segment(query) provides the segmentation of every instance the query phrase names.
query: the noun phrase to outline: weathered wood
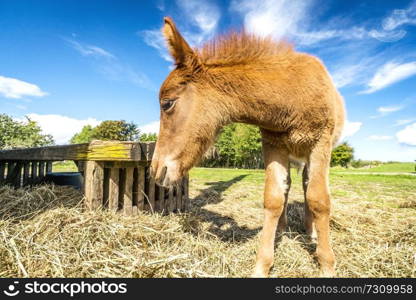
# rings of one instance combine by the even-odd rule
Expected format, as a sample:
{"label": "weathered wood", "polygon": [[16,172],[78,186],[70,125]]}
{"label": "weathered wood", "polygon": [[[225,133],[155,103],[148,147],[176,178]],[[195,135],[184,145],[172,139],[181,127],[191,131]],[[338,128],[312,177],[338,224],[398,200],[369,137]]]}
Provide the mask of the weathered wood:
{"label": "weathered wood", "polygon": [[22,175],[23,163],[21,162],[17,162],[14,171],[13,178],[13,182],[12,182],[14,187],[16,188],[20,188],[22,185]]}
{"label": "weathered wood", "polygon": [[110,179],[109,181],[110,170],[105,168],[104,167],[103,185],[103,206],[104,208],[108,208],[109,206],[109,189]]}
{"label": "weathered wood", "polygon": [[45,176],[45,162],[43,161],[42,160],[39,164],[39,175],[40,179],[43,179]]}
{"label": "weathered wood", "polygon": [[38,180],[38,162],[34,161],[32,161],[31,166],[31,176],[30,183],[32,184],[36,184]]}
{"label": "weathered wood", "polygon": [[126,168],[125,174],[125,184],[123,200],[123,210],[124,214],[128,216],[132,215],[133,199],[133,178],[134,168]]}
{"label": "weathered wood", "polygon": [[155,200],[155,182],[153,178],[147,178],[148,186],[147,198],[145,201],[147,200],[151,212],[155,212],[156,211]]}
{"label": "weathered wood", "polygon": [[6,166],[6,162],[4,161],[0,161],[0,184],[3,184],[5,181],[5,176]]}
{"label": "weathered wood", "polygon": [[170,187],[168,190],[168,201],[167,206],[166,204],[169,213],[173,212],[175,210],[176,204],[173,197],[174,193],[174,187]]}
{"label": "weathered wood", "polygon": [[183,191],[184,191],[182,199],[182,207],[183,211],[187,211],[189,208],[189,196],[188,198],[189,192],[189,178],[187,175],[183,180]]}
{"label": "weathered wood", "polygon": [[161,212],[165,211],[166,213],[165,200],[165,190],[162,186],[158,186],[158,200],[156,206],[157,204],[157,211]]}
{"label": "weathered wood", "polygon": [[102,207],[103,201],[103,189],[104,169],[102,163],[93,161],[87,161],[85,165],[85,173],[84,188],[84,192],[86,200],[86,205],[88,209],[93,210]]}
{"label": "weathered wood", "polygon": [[108,197],[109,201],[109,209],[114,212],[118,210],[119,208],[119,174],[120,170],[117,168],[112,168],[107,170],[109,170],[109,193]]}
{"label": "weathered wood", "polygon": [[13,179],[15,170],[17,164],[18,163],[9,161],[7,165],[6,179],[6,183],[8,184],[13,183]]}
{"label": "weathered wood", "polygon": [[182,179],[181,184],[179,184],[176,188],[176,205],[177,211],[183,211],[182,204],[183,184],[182,185],[183,181]]}
{"label": "weathered wood", "polygon": [[52,171],[52,163],[51,161],[47,161],[46,164],[46,174],[49,173],[53,172]]}
{"label": "weathered wood", "polygon": [[143,167],[137,168],[138,172],[137,192],[137,206],[139,210],[143,210],[144,209],[145,199],[145,168]]}
{"label": "weathered wood", "polygon": [[131,168],[145,167],[149,166],[151,162],[149,161],[103,161],[105,169],[106,168]]}
{"label": "weathered wood", "polygon": [[[154,149],[154,143],[122,142],[117,141],[93,141],[88,144],[80,144],[59,146],[55,146],[32,148],[5,150],[0,150],[0,160],[27,160],[50,161],[70,160],[79,161],[85,160],[106,161],[148,161],[152,157]],[[142,147],[146,151],[142,152]]]}
{"label": "weathered wood", "polygon": [[30,166],[30,162],[24,162],[23,167],[23,186],[27,185],[28,183],[29,185],[29,180]]}

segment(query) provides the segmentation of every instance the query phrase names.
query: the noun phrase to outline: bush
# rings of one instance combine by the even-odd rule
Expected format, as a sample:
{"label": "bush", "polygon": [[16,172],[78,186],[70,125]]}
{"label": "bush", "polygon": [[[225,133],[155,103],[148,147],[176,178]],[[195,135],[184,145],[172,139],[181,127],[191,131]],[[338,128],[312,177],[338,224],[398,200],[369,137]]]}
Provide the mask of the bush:
{"label": "bush", "polygon": [[37,123],[33,121],[26,117],[26,122],[21,122],[14,120],[9,116],[5,114],[0,114],[0,149],[11,149],[15,148],[36,147],[50,145],[54,144],[54,141],[51,135],[43,134],[41,129]]}

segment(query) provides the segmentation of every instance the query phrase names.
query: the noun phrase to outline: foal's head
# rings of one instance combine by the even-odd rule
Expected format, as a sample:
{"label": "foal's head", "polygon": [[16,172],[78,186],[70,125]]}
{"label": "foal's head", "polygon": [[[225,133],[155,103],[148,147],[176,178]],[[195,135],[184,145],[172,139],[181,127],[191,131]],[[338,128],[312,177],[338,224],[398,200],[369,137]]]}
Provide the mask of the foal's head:
{"label": "foal's head", "polygon": [[161,87],[159,96],[160,106],[160,129],[155,151],[152,162],[152,173],[158,183],[164,186],[169,186],[177,183],[202,156],[214,139],[219,127],[221,115],[209,99],[216,98],[215,89],[211,87],[203,65],[197,52],[193,50],[183,38],[170,18],[165,18],[163,33],[167,42],[170,53],[174,60],[176,67],[168,76]]}

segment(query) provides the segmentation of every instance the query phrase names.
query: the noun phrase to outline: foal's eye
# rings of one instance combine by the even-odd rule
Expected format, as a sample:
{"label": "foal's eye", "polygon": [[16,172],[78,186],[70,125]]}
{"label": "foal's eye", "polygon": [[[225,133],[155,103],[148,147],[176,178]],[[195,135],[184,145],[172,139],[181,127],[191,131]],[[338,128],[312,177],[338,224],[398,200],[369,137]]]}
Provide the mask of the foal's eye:
{"label": "foal's eye", "polygon": [[171,107],[172,109],[175,103],[176,103],[176,99],[165,99],[167,100],[162,100],[161,103],[161,107],[165,112],[171,109]]}

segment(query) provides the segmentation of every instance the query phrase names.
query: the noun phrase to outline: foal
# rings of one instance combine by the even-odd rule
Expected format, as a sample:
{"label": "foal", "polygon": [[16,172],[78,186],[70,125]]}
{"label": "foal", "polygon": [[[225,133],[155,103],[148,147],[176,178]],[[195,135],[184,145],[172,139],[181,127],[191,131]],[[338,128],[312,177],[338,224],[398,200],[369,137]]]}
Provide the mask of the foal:
{"label": "foal", "polygon": [[164,18],[163,33],[176,66],[163,83],[160,90],[160,131],[151,167],[153,176],[160,185],[169,186],[176,184],[197,162],[212,143],[221,128],[232,121],[258,125],[261,130],[266,173],[264,196],[264,223],[253,277],[267,276],[274,259],[274,245],[276,229],[283,232],[287,223],[286,214],[287,197],[290,186],[289,160],[295,159],[307,163],[302,176],[305,195],[305,226],[308,234],[317,238],[316,254],[321,267],[322,276],[329,277],[335,275],[335,258],[330,244],[329,231],[330,205],[328,179],[331,149],[340,137],[344,121],[344,107],[342,98],[336,89],[326,69],[318,59],[306,54],[295,52],[290,45],[245,33],[232,33],[218,38],[199,49],[191,49],[170,18]]}

